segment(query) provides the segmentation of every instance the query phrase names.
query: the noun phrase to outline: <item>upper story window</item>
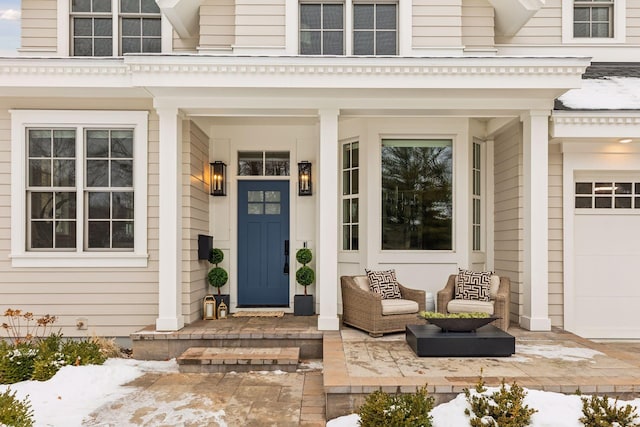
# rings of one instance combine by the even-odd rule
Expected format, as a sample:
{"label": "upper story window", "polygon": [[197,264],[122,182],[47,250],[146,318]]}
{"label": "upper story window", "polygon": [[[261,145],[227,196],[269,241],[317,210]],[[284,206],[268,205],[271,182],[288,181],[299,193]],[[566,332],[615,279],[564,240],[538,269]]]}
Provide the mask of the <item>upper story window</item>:
{"label": "upper story window", "polygon": [[299,33],[299,51],[301,55],[378,55],[398,55],[398,3],[378,2],[358,2],[353,4],[353,14],[345,14],[345,4],[336,2],[328,3],[310,3],[300,2]]}
{"label": "upper story window", "polygon": [[366,4],[354,3],[353,16],[353,55],[397,55],[397,4],[378,3]]}
{"label": "upper story window", "polygon": [[614,0],[575,0],[574,5],[573,29],[574,37],[579,38],[609,38],[613,37],[613,26],[614,4]]}
{"label": "upper story window", "polygon": [[344,5],[340,3],[300,3],[300,54],[305,55],[344,55]]}
{"label": "upper story window", "polygon": [[117,1],[118,10],[113,10],[112,0],[71,0],[71,56],[118,56],[126,53],[155,52],[161,52],[161,21],[160,10],[154,0],[121,0]]}

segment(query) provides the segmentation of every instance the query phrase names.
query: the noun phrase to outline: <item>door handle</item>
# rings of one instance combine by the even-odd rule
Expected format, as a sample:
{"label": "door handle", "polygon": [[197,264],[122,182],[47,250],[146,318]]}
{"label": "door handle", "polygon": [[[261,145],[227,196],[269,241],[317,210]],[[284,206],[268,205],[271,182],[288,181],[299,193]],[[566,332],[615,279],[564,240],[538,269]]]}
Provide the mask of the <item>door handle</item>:
{"label": "door handle", "polygon": [[285,275],[289,275],[289,240],[285,240],[284,243],[284,248],[285,262],[283,271]]}

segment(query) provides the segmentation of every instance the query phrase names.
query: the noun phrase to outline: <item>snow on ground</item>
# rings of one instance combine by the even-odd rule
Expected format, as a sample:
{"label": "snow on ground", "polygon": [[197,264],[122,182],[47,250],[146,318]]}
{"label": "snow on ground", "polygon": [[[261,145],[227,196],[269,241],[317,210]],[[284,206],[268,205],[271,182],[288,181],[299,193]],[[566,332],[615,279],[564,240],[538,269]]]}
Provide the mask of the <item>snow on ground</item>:
{"label": "snow on ground", "polygon": [[[130,359],[108,359],[103,366],[65,366],[53,378],[46,382],[28,381],[10,385],[10,389],[16,391],[19,399],[29,396],[36,419],[36,427],[53,426],[73,427],[82,425],[82,420],[95,410],[139,390],[139,388],[122,386],[147,372],[178,372],[177,366],[174,360],[166,362],[142,361]],[[528,390],[524,403],[538,410],[532,417],[532,427],[580,427],[581,401],[578,396],[532,390]],[[175,419],[163,419],[170,424],[179,425],[184,422],[213,416],[219,426],[225,426],[223,410],[218,410],[212,402],[200,402],[210,409],[206,414],[195,408],[188,413],[184,412],[185,407],[197,397],[186,392],[180,399],[163,402],[138,394],[135,399],[130,399],[121,410],[132,412],[141,407],[154,408],[141,415],[141,422],[151,421],[156,414],[175,414]],[[450,402],[437,406],[432,413],[435,427],[459,427],[469,424],[463,410],[468,407],[464,394],[460,394]],[[564,347],[548,350],[548,346],[526,346],[519,346],[519,350],[529,354],[555,358],[589,359],[598,353]],[[327,427],[357,427],[359,418],[353,414],[328,421]],[[630,404],[640,408],[640,399],[628,402],[619,402],[620,405]],[[102,426],[110,420],[101,419]],[[498,388],[488,388],[489,394]],[[308,367],[315,367],[314,362],[310,362]],[[4,390],[5,386],[0,384],[0,390]]]}
{"label": "snow on ground", "polygon": [[[579,396],[525,389],[527,393],[524,403],[530,407],[539,411],[532,415],[530,427],[583,427],[579,419],[582,415],[582,403]],[[459,395],[450,402],[438,406],[431,412],[434,427],[460,427],[469,425],[468,417],[464,413],[465,409],[470,408],[463,393]],[[331,420],[327,423],[327,427],[358,427],[359,417],[356,413]],[[630,404],[636,408],[640,407],[640,398],[633,401],[618,401],[619,406]],[[487,387],[487,393],[491,393],[499,389],[495,387]]]}
{"label": "snow on ground", "polygon": [[594,350],[586,348],[568,347],[557,345],[538,345],[516,344],[516,355],[523,355],[538,356],[550,359],[558,359],[568,361],[583,361],[591,359],[597,355],[604,355],[604,353]]}
{"label": "snow on ground", "polygon": [[[133,387],[122,386],[147,372],[178,372],[177,365],[174,359],[168,362],[142,361],[130,359],[108,359],[103,365],[71,366],[65,366],[52,378],[46,382],[26,381],[14,384],[8,386],[12,391],[16,391],[16,397],[21,400],[28,396],[34,413],[37,426],[63,426],[67,427],[80,426],[83,418],[104,404],[121,398],[137,390]],[[8,387],[0,384],[0,389],[4,391]]]}

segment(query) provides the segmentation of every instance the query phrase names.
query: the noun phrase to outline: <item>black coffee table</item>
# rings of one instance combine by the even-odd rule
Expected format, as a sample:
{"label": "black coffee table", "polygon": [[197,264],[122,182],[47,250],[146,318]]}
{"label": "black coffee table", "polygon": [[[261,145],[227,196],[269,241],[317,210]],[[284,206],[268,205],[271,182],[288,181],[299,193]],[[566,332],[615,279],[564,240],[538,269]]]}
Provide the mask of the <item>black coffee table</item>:
{"label": "black coffee table", "polygon": [[472,332],[443,332],[438,326],[428,324],[426,325],[406,325],[406,341],[418,357],[507,357],[515,353],[515,337],[492,325],[486,325]]}

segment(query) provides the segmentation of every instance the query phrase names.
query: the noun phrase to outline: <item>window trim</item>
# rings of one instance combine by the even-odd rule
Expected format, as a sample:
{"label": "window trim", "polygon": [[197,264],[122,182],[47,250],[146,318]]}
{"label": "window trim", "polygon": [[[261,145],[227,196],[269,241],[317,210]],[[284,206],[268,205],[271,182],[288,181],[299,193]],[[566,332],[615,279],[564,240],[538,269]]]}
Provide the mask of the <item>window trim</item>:
{"label": "window trim", "polygon": [[[68,57],[71,56],[72,30],[71,11],[70,0],[57,1],[57,50],[58,56]],[[112,0],[112,37],[117,37],[117,41],[112,44],[112,57],[120,57],[121,34],[119,29],[121,16],[119,12],[119,0]],[[161,26],[161,53],[171,52],[173,43],[173,29],[170,23],[161,10],[160,16]],[[88,56],[82,56],[78,58],[95,58]]]}
{"label": "window trim", "polygon": [[626,39],[626,0],[614,0],[612,17],[613,23],[612,25],[613,37],[606,38],[600,37],[574,37],[573,30],[574,21],[573,17],[575,0],[562,0],[562,44],[588,44],[592,45],[605,44],[614,44],[625,43]]}
{"label": "window trim", "polygon": [[[146,267],[148,263],[147,242],[147,205],[148,111],[94,111],[72,110],[10,110],[11,118],[11,222],[11,261],[13,267],[63,267]],[[26,208],[27,162],[26,158],[27,136],[27,129],[35,127],[64,127],[82,130],[92,127],[124,127],[133,128],[134,135],[134,250],[124,252],[85,250],[83,244],[71,252],[27,251],[27,213]],[[82,224],[82,230],[85,230],[83,218],[77,218]],[[83,155],[80,161],[85,162]]]}

